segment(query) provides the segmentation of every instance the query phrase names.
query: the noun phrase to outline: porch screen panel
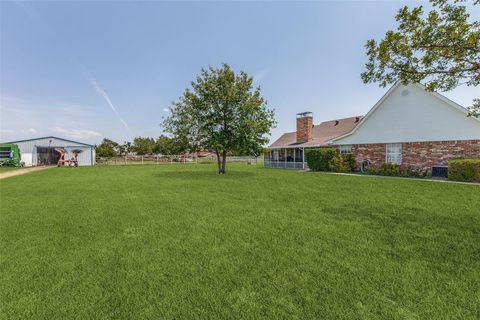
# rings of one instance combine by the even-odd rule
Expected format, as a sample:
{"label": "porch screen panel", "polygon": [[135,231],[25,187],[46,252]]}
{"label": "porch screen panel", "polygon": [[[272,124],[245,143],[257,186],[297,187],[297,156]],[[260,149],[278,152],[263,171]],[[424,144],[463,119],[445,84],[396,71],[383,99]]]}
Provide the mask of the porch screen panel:
{"label": "porch screen panel", "polygon": [[286,149],[286,161],[289,162],[294,162],[293,153],[294,153],[294,149],[289,148],[291,149]]}
{"label": "porch screen panel", "polygon": [[295,154],[295,162],[301,162],[303,161],[302,154],[302,149],[298,148],[297,147]]}

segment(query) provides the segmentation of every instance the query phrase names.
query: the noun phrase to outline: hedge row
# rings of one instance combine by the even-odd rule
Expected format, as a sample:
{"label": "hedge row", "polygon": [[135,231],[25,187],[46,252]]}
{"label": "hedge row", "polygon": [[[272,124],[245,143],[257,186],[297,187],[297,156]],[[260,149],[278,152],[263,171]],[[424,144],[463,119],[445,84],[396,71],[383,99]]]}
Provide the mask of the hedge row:
{"label": "hedge row", "polygon": [[480,159],[456,159],[454,160],[450,160],[448,164],[448,180],[471,182],[480,182]]}
{"label": "hedge row", "polygon": [[337,154],[336,148],[319,148],[317,149],[309,149],[305,151],[305,156],[307,164],[311,171],[320,171],[343,172],[350,172],[354,171],[355,167],[355,159],[351,154],[347,155],[343,155]]}
{"label": "hedge row", "polygon": [[381,168],[375,168],[373,167],[368,170],[368,173],[373,175],[392,176],[399,176],[401,175],[399,166],[395,164],[391,163],[384,163],[379,167]]}
{"label": "hedge row", "polygon": [[[318,148],[305,150],[305,156],[307,164],[311,171],[349,172],[355,171],[355,159],[351,154],[347,155],[340,155],[335,148]],[[456,159],[449,161],[448,170],[448,180],[471,182],[480,182],[480,159]],[[394,164],[385,163],[379,168],[371,168],[368,173],[372,174],[390,176],[398,176],[422,178],[427,178],[431,176],[430,170],[408,169],[400,171],[400,167]]]}

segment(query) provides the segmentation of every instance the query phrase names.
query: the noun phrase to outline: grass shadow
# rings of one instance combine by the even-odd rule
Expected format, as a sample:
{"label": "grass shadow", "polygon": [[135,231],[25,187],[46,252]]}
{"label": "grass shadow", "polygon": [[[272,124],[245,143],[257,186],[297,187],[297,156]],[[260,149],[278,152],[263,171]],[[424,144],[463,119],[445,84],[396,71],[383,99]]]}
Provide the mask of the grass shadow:
{"label": "grass shadow", "polygon": [[163,178],[185,180],[195,180],[199,179],[204,180],[216,180],[223,179],[221,180],[241,179],[248,178],[256,175],[255,173],[250,171],[234,171],[236,170],[228,171],[225,175],[221,175],[214,171],[191,171],[177,170],[175,171],[165,171],[152,174],[153,177],[158,178]]}

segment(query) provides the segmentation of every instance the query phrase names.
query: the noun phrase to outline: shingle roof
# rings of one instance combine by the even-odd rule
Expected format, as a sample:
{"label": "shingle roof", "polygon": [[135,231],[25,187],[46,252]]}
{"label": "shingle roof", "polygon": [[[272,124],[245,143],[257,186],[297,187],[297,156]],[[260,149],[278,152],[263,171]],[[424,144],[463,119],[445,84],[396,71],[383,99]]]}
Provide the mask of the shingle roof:
{"label": "shingle roof", "polygon": [[296,143],[296,132],[289,132],[284,134],[271,145],[270,148],[316,147],[326,146],[328,141],[340,136],[348,133],[356,127],[362,118],[362,116],[356,116],[358,117],[353,117],[328,121],[320,123],[319,125],[314,125],[312,133],[313,138],[311,141],[304,143]]}

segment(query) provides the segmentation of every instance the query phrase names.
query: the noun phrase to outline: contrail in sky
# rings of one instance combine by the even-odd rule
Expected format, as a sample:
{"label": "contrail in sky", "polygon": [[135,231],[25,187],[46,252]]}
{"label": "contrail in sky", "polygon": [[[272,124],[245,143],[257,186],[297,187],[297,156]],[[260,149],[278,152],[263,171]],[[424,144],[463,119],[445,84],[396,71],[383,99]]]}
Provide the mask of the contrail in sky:
{"label": "contrail in sky", "polygon": [[[130,133],[133,133],[129,126],[123,119],[120,115],[111,101],[109,96],[103,88],[99,84],[96,80],[79,61],[76,56],[67,51],[69,58],[74,62],[79,65],[83,72],[84,77],[88,80],[95,89],[104,99],[112,110],[116,116],[124,126]],[[54,29],[50,28],[46,22],[29,3],[17,1],[13,2],[22,9],[33,19],[38,22],[43,26],[46,31],[57,38],[59,38],[57,33]]]}
{"label": "contrail in sky", "polygon": [[114,113],[120,121],[131,134],[133,132],[132,131],[128,125],[120,115],[115,107],[111,101],[108,94],[106,92],[98,83],[95,78],[91,76],[87,76],[87,77],[89,81],[95,89],[104,99],[110,107]]}
{"label": "contrail in sky", "polygon": [[270,73],[270,69],[268,68],[264,68],[264,69],[257,73],[253,76],[253,84],[257,84]]}

